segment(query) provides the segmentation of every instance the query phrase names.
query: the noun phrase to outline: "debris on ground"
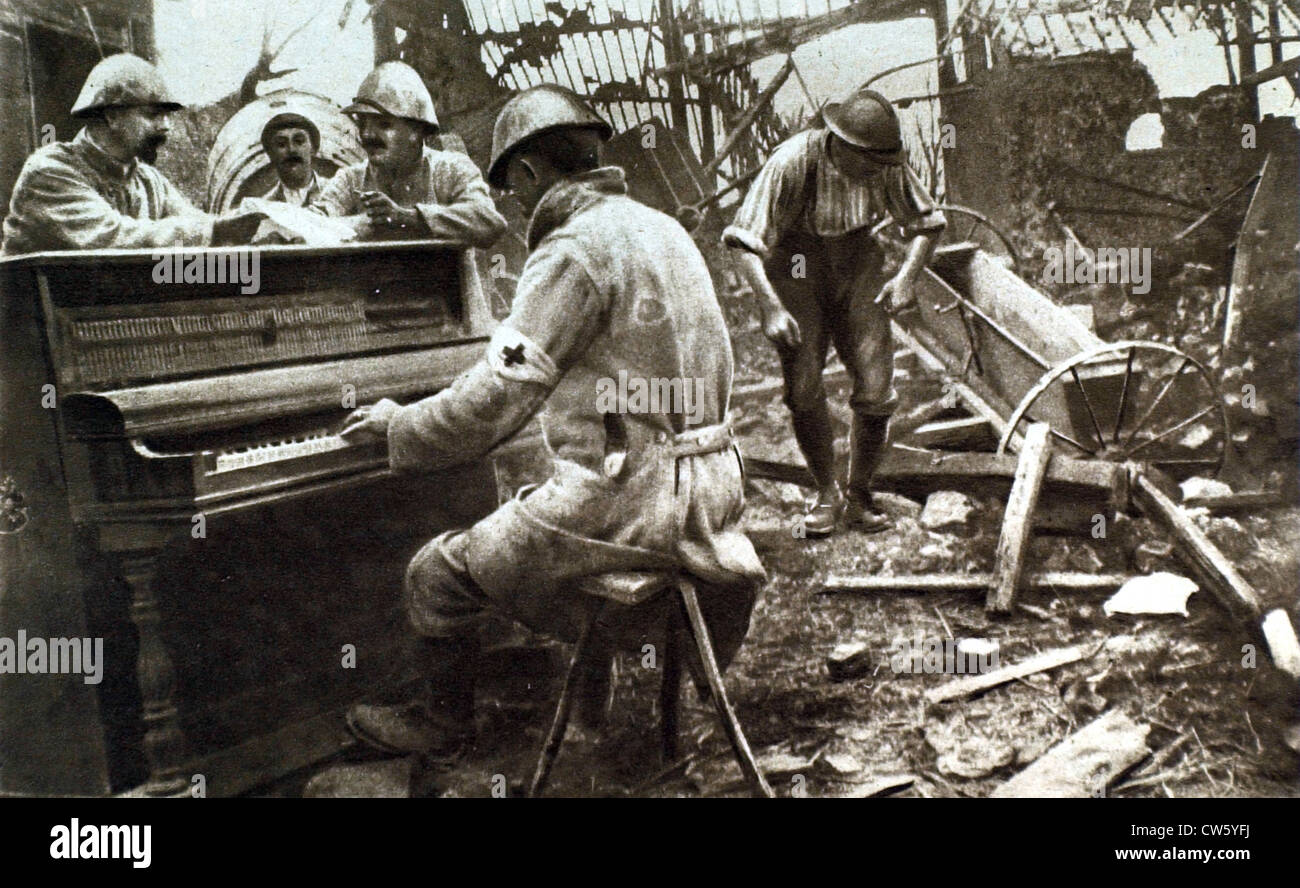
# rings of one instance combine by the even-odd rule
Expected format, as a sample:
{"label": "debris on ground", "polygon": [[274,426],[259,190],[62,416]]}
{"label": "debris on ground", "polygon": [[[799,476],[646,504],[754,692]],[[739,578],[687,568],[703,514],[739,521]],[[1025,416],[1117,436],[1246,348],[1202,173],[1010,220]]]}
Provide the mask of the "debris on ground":
{"label": "debris on ground", "polygon": [[1188,578],[1165,572],[1160,572],[1149,575],[1132,578],[1103,604],[1103,610],[1108,617],[1116,614],[1143,615],[1175,614],[1188,617],[1187,601],[1198,589],[1197,584]]}

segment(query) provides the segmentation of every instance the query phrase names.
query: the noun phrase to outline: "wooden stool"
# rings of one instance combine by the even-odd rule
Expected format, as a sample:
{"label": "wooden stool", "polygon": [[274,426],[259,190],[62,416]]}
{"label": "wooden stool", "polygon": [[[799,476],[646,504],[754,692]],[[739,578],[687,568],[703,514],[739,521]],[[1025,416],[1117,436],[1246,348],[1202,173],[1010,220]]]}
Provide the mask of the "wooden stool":
{"label": "wooden stool", "polygon": [[[545,740],[528,793],[528,797],[539,797],[543,791],[565,736],[578,677],[587,666],[593,647],[593,636],[605,599],[629,606],[642,604],[673,589],[678,595],[686,616],[685,628],[694,641],[711,697],[740,767],[756,797],[773,798],[774,794],[758,766],[727,696],[706,624],[699,603],[694,582],[689,576],[667,572],[614,572],[585,578],[577,584],[577,591],[602,598],[602,605],[591,616],[576,647],[563,684],[551,726]],[[670,613],[660,690],[662,743],[665,762],[676,760],[680,690],[682,669],[679,642],[683,628],[677,611],[673,608]]]}

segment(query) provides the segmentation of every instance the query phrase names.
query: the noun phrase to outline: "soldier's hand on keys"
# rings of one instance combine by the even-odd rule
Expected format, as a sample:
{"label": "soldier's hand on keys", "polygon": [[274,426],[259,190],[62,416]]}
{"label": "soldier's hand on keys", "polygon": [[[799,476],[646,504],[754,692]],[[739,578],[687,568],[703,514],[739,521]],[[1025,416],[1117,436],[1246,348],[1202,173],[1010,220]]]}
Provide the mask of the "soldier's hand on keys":
{"label": "soldier's hand on keys", "polygon": [[368,191],[361,194],[361,203],[372,224],[378,226],[395,229],[409,229],[414,230],[420,228],[420,218],[416,210],[400,207],[387,195],[377,191]]}
{"label": "soldier's hand on keys", "polygon": [[400,407],[394,401],[384,398],[372,405],[364,406],[356,409],[346,418],[338,435],[353,445],[386,439],[389,421],[392,415]]}
{"label": "soldier's hand on keys", "polygon": [[898,314],[914,309],[917,305],[911,281],[898,274],[883,285],[879,294],[874,300],[876,304],[883,304],[887,311],[893,314]]}
{"label": "soldier's hand on keys", "polygon": [[247,244],[251,242],[264,216],[261,211],[241,211],[217,217],[213,224],[213,242],[216,245]]}
{"label": "soldier's hand on keys", "polygon": [[792,349],[797,347],[802,339],[798,323],[789,312],[782,309],[776,309],[765,314],[762,323],[764,335],[771,341],[777,345]]}

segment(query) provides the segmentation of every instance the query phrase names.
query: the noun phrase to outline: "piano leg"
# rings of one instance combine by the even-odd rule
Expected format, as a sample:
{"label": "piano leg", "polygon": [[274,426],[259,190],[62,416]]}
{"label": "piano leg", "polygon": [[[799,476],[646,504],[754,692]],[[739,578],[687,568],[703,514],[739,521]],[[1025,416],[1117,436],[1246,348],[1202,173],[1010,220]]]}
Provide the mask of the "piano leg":
{"label": "piano leg", "polygon": [[150,775],[145,783],[127,794],[157,797],[183,797],[189,794],[189,781],[182,767],[186,759],[186,742],[180,726],[179,713],[174,701],[175,667],[162,638],[160,614],[154,583],[160,555],[171,547],[182,545],[189,525],[165,518],[157,522],[105,522],[97,527],[101,551],[116,553],[121,575],[131,590],[130,617],[138,632],[139,644],[136,666],[145,732],[143,744]]}

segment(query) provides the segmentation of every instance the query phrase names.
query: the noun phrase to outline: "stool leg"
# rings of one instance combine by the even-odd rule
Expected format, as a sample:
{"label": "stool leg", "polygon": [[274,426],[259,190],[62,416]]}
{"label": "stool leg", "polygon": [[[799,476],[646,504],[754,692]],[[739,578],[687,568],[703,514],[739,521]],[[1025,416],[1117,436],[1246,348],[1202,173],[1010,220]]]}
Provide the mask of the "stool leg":
{"label": "stool leg", "polygon": [[662,763],[667,765],[677,760],[679,752],[678,740],[679,734],[680,695],[682,676],[680,642],[682,628],[681,619],[677,609],[672,607],[667,623],[661,669],[660,702]]}
{"label": "stool leg", "polygon": [[528,792],[528,798],[540,797],[548,780],[555,760],[564,739],[573,703],[574,692],[589,650],[601,608],[591,615],[575,648],[571,662],[563,683],[560,695],[550,728],[544,742]]}
{"label": "stool leg", "polygon": [[678,579],[678,590],[687,613],[689,628],[696,644],[715,705],[738,762],[755,795],[759,797],[773,798],[774,794],[758,766],[727,696],[706,624],[700,608],[694,585],[687,578]]}

